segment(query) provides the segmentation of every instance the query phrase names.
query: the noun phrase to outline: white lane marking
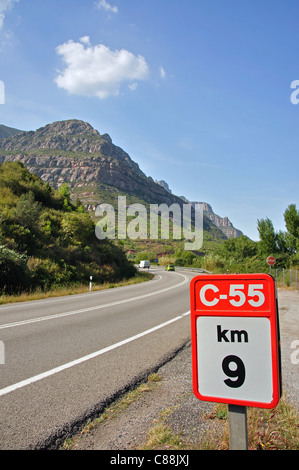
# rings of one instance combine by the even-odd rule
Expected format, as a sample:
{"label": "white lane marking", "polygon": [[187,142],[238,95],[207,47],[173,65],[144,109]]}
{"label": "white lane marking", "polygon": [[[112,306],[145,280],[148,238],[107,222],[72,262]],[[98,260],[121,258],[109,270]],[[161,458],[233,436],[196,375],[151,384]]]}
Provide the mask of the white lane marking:
{"label": "white lane marking", "polygon": [[184,277],[184,281],[174,286],[163,289],[157,291],[123,300],[112,302],[105,304],[72,311],[41,317],[0,325],[0,330],[15,327],[33,323],[60,318],[72,315],[74,315],[95,310],[106,308],[117,305],[137,300],[159,294],[179,287],[187,283],[189,280],[185,275],[176,273],[177,274],[182,277]]}
{"label": "white lane marking", "polygon": [[[50,303],[61,302],[70,300],[70,298],[75,300],[86,297],[97,296],[107,294],[111,292],[111,294],[116,291],[129,289],[137,286],[137,284],[126,285],[117,287],[113,289],[105,289],[95,290],[91,292],[88,292],[80,294],[75,294],[63,296],[53,297],[42,299],[29,301],[19,302],[14,303],[10,304],[0,305],[0,313],[6,309],[19,308],[17,309],[24,308],[28,307],[29,304],[35,306],[41,303],[43,304]],[[153,283],[162,279],[163,276],[155,274],[155,278],[148,281],[147,282]]]}
{"label": "white lane marking", "polygon": [[67,363],[37,375],[1,389],[0,390],[0,397],[10,393],[31,384],[51,376],[65,370],[97,357],[142,337],[147,335],[181,319],[190,314],[190,310],[181,315],[176,317],[173,319],[131,337],[100,350]]}

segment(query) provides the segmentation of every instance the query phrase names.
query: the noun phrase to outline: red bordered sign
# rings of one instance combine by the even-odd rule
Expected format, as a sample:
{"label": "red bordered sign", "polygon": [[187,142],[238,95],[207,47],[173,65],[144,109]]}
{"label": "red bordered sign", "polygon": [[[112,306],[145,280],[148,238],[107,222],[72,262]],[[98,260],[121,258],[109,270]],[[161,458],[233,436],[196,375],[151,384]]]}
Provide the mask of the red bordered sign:
{"label": "red bordered sign", "polygon": [[193,390],[196,397],[202,400],[247,406],[266,408],[276,407],[281,395],[280,349],[279,336],[278,311],[275,282],[271,276],[266,274],[226,274],[224,275],[199,275],[192,279],[190,287],[191,303],[192,361],[193,375]]}

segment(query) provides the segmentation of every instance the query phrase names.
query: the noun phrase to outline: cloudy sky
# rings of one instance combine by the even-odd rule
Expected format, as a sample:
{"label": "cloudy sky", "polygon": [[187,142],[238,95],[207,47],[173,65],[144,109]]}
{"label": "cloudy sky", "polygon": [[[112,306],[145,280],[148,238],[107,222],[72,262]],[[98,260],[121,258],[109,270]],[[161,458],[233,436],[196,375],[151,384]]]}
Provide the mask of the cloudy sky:
{"label": "cloudy sky", "polygon": [[217,214],[228,217],[238,229],[253,239],[258,239],[256,220],[269,217],[277,230],[284,230],[283,212],[289,204],[296,203],[298,209],[299,91],[299,4],[297,0],[69,0],[0,0],[0,84],[5,85],[5,100],[0,98],[0,124],[31,131],[55,121],[74,118],[87,121],[101,133],[109,133],[114,143],[123,148],[148,176],[166,181],[175,194],[184,196],[190,200],[208,202]]}

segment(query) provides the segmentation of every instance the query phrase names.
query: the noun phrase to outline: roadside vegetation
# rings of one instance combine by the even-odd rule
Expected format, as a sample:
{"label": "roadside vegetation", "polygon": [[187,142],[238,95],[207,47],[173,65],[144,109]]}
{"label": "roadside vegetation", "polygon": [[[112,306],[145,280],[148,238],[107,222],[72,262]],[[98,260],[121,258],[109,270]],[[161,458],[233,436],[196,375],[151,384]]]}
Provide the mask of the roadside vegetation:
{"label": "roadside vegetation", "polygon": [[[269,269],[266,260],[268,256],[274,256],[276,260],[275,268],[282,269],[299,269],[299,212],[294,204],[290,204],[284,213],[284,217],[286,230],[276,232],[271,220],[267,218],[256,221],[259,235],[259,241],[254,241],[243,235],[239,237],[226,240],[217,240],[211,241],[205,237],[201,253],[184,250],[182,244],[177,243],[172,245],[165,246],[165,252],[159,259],[159,265],[163,266],[172,263],[178,266],[201,268],[214,273],[236,272],[243,273],[264,272]],[[153,245],[148,245],[148,249],[141,250],[131,257],[138,262],[141,259],[148,259],[153,263],[157,255]]]}
{"label": "roadside vegetation", "polygon": [[116,283],[136,276],[136,270],[120,248],[108,240],[101,241],[96,238],[94,222],[90,216],[84,209],[80,201],[72,202],[68,187],[64,183],[57,192],[47,183],[42,182],[36,175],[30,173],[21,162],[8,162],[0,166],[0,295],[4,296],[53,290],[63,287],[73,288],[88,284],[91,275],[95,284]]}
{"label": "roadside vegetation", "polygon": [[[299,450],[299,421],[298,412],[283,397],[276,408],[270,410],[258,408],[248,408],[247,413],[248,450]],[[146,450],[164,449],[165,450],[229,450],[228,411],[227,405],[215,405],[214,412],[208,414],[204,417],[207,423],[207,430],[197,444],[191,442],[182,437],[182,435],[174,433],[167,421],[167,416],[172,413],[173,409],[164,410],[156,420],[153,427],[148,432],[147,439],[142,448]],[[208,422],[212,421],[217,424],[213,426],[213,431],[209,430]]]}
{"label": "roadside vegetation", "polygon": [[218,237],[214,232],[204,230],[204,242],[200,252],[184,251],[184,240],[98,240],[95,235],[95,220],[83,207],[79,199],[73,201],[67,184],[62,184],[57,191],[32,173],[20,162],[8,162],[0,165],[0,301],[4,302],[4,297],[24,294],[37,295],[64,289],[78,291],[87,287],[91,275],[95,285],[113,284],[133,278],[138,274],[134,265],[143,259],[148,259],[154,265],[164,266],[171,263],[177,266],[199,268],[215,273],[234,272],[264,272],[269,269],[265,259],[272,254],[276,259],[275,269],[298,269],[299,265],[298,247],[299,243],[299,213],[294,203],[290,204],[284,214],[286,232],[275,231],[272,221],[267,218],[256,221],[260,240],[252,241],[246,236],[225,240]]}

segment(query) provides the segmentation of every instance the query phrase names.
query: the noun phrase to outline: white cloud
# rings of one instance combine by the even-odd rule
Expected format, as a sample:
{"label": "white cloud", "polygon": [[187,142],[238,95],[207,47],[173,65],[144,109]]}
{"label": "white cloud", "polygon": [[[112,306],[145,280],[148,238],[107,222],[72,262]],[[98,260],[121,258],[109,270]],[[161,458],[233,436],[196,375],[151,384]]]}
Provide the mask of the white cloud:
{"label": "white cloud", "polygon": [[135,91],[137,88],[138,84],[136,82],[132,82],[132,83],[128,85],[130,90],[133,91]]}
{"label": "white cloud", "polygon": [[14,3],[20,1],[18,0],[0,0],[0,30],[3,26],[6,12],[12,9]]}
{"label": "white cloud", "polygon": [[87,46],[91,46],[90,40],[89,36],[85,36],[80,38],[80,42],[87,45]]}
{"label": "white cloud", "polygon": [[110,11],[114,13],[118,13],[118,7],[116,6],[112,6],[105,0],[100,0],[97,5],[97,6],[99,9],[103,9],[107,11]]}
{"label": "white cloud", "polygon": [[160,70],[160,75],[162,79],[165,79],[166,75],[166,73],[163,67],[161,65]]}
{"label": "white cloud", "polygon": [[149,71],[146,61],[141,55],[136,56],[132,53],[124,49],[114,51],[101,44],[92,47],[88,36],[84,36],[78,43],[71,40],[57,47],[56,50],[57,54],[61,56],[67,67],[56,77],[55,81],[59,88],[62,88],[73,94],[85,96],[94,96],[103,99],[109,96],[118,95],[122,84],[127,83],[131,90],[135,90],[137,85],[137,80],[144,80],[148,77]]}

